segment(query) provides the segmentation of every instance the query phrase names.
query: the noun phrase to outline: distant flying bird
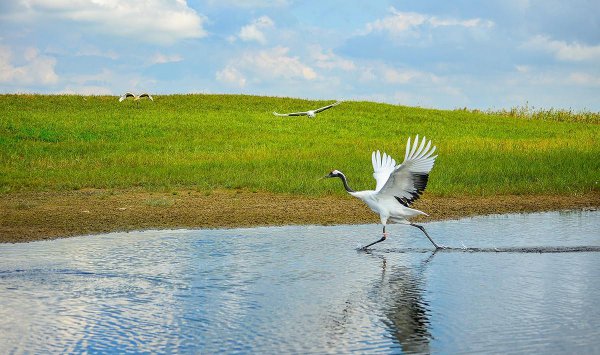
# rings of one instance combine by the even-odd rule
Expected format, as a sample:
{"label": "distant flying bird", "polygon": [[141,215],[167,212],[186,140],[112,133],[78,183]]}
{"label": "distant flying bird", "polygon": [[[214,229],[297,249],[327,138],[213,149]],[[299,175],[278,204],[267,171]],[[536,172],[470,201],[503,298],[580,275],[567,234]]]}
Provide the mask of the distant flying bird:
{"label": "distant flying bird", "polygon": [[293,116],[307,116],[311,118],[317,117],[316,116],[316,114],[331,108],[340,104],[341,102],[342,101],[338,101],[334,103],[314,110],[311,110],[302,112],[298,112],[282,114],[275,112],[273,112],[274,115],[282,117]]}
{"label": "distant flying bird", "polygon": [[128,92],[124,94],[119,98],[119,102],[121,102],[126,99],[130,97],[133,97],[135,102],[141,99],[142,98],[146,97],[153,101],[153,100],[152,96],[146,93],[143,93],[139,95],[136,95],[130,92]]}
{"label": "distant flying bird", "polygon": [[346,177],[341,171],[334,170],[323,178],[333,178],[338,177],[342,180],[344,187],[349,194],[365,202],[370,209],[380,215],[380,219],[383,226],[383,234],[382,238],[362,248],[364,250],[373,245],[383,241],[387,238],[386,225],[388,221],[398,223],[406,224],[420,229],[437,249],[441,248],[430,237],[423,226],[409,222],[408,219],[419,215],[428,215],[424,212],[408,207],[418,199],[425,189],[428,181],[429,173],[433,167],[437,155],[432,156],[435,151],[436,147],[431,148],[431,143],[424,136],[420,144],[417,134],[412,146],[409,136],[406,148],[404,162],[397,166],[395,160],[384,152],[382,157],[379,151],[372,153],[372,163],[374,171],[373,175],[376,181],[376,190],[355,191],[349,187]]}

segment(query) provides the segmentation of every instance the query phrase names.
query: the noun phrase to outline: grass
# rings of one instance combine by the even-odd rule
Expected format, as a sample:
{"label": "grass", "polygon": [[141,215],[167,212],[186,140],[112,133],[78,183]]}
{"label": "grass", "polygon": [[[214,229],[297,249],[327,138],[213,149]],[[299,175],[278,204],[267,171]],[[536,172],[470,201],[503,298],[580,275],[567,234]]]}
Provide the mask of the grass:
{"label": "grass", "polygon": [[[598,124],[600,123],[600,113],[583,110],[577,111],[570,109],[538,109],[528,104],[524,106],[514,107],[510,109],[492,110],[485,111],[485,113],[496,115],[538,120],[560,121],[567,122],[578,122]],[[477,113],[483,113],[479,110],[471,110],[464,108],[459,110]]]}
{"label": "grass", "polygon": [[566,119],[563,110],[552,120],[553,112],[545,112],[545,119],[525,119],[520,115],[503,112],[443,111],[364,102],[346,102],[319,115],[316,119],[274,117],[271,111],[294,111],[323,105],[330,101],[309,101],[297,99],[232,95],[178,95],[156,96],[154,102],[147,101],[118,103],[116,96],[83,96],[0,95],[0,192],[66,190],[89,188],[112,189],[140,188],[152,191],[173,191],[179,189],[191,189],[209,192],[214,189],[240,189],[309,195],[344,194],[340,181],[316,181],[334,168],[345,172],[354,189],[370,189],[374,186],[370,156],[372,150],[381,149],[401,161],[407,137],[418,133],[434,140],[440,154],[431,175],[428,192],[442,196],[516,194],[568,194],[598,191],[600,178],[600,127],[597,113],[586,119]]}

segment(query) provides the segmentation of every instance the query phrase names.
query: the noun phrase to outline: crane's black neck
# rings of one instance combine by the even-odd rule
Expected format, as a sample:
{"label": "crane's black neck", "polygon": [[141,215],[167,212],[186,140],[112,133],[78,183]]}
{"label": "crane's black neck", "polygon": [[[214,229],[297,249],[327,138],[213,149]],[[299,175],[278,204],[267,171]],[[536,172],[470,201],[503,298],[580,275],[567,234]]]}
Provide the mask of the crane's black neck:
{"label": "crane's black neck", "polygon": [[351,188],[349,186],[347,180],[344,174],[342,173],[341,172],[339,176],[343,183],[345,190],[350,193],[352,192],[356,192]]}

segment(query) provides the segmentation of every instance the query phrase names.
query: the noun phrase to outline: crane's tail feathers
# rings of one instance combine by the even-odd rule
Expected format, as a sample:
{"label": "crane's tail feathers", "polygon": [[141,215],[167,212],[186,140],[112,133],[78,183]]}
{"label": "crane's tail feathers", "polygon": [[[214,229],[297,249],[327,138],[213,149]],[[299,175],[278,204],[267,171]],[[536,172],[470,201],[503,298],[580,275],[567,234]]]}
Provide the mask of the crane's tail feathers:
{"label": "crane's tail feathers", "polygon": [[392,215],[389,219],[390,221],[398,223],[407,223],[406,218],[410,218],[415,217],[420,215],[429,216],[428,214],[419,210],[406,207],[402,209],[402,215],[397,217]]}

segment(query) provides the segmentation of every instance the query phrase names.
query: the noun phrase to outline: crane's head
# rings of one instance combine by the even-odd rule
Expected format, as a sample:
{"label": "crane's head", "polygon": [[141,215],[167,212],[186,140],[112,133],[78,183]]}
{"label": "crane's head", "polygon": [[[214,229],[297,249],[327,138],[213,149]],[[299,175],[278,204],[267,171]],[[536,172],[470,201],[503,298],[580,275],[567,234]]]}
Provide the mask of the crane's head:
{"label": "crane's head", "polygon": [[337,170],[332,170],[329,174],[324,176],[323,178],[332,178],[339,177],[343,176],[343,173]]}
{"label": "crane's head", "polygon": [[307,116],[310,118],[315,118],[316,116],[316,115],[315,111],[311,110],[312,111],[307,111]]}

